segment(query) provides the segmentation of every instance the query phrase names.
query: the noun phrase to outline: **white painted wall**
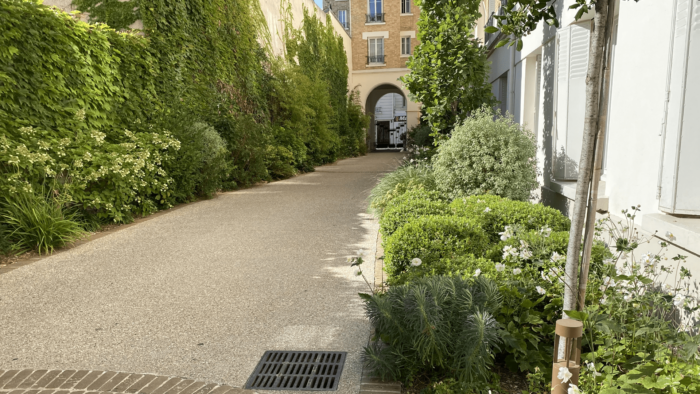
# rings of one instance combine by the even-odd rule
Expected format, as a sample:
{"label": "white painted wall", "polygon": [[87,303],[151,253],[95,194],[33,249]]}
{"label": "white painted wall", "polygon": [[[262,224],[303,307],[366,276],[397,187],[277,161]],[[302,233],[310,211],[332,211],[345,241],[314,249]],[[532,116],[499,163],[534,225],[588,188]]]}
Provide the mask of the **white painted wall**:
{"label": "white painted wall", "polygon": [[[618,34],[611,100],[609,125],[606,179],[611,213],[617,213],[631,205],[642,204],[643,213],[659,212],[656,196],[657,176],[660,163],[661,124],[664,110],[664,101],[672,12],[671,2],[630,2],[622,1],[620,5]],[[648,54],[641,61],[640,54]]]}
{"label": "white painted wall", "polygon": [[[642,204],[642,214],[636,222],[644,226],[644,214],[660,214],[657,192],[657,178],[660,165],[661,128],[663,115],[672,20],[673,0],[632,2],[617,0],[616,11],[619,23],[610,97],[607,149],[607,166],[603,178],[605,190],[600,191],[603,197],[608,197],[609,211],[614,214],[633,205]],[[567,211],[573,206],[572,198],[576,188],[575,182],[553,181],[552,176],[552,152],[555,111],[555,71],[556,29],[540,23],[537,30],[525,38],[522,51],[518,52],[512,65],[509,48],[504,47],[491,51],[489,59],[492,65],[488,81],[494,83],[493,90],[498,91],[498,78],[508,71],[509,78],[516,78],[513,84],[515,100],[512,107],[516,120],[533,128],[537,112],[538,164],[541,170],[542,200]],[[555,2],[558,13],[563,16],[561,26],[566,27],[574,22],[574,12],[567,9],[573,0]],[[538,54],[542,54],[541,81],[540,86],[536,85],[535,59]],[[700,245],[681,245],[700,254]],[[535,91],[539,89],[539,102],[535,102]],[[700,167],[696,180],[700,185]],[[592,19],[592,13],[582,19]]]}

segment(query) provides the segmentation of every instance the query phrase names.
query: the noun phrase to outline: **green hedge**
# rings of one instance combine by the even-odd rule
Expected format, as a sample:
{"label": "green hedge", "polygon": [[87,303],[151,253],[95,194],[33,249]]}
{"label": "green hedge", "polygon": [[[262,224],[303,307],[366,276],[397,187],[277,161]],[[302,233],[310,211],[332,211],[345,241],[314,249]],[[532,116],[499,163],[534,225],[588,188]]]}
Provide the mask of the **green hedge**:
{"label": "green hedge", "polygon": [[450,205],[455,215],[468,218],[479,223],[481,227],[488,235],[492,242],[499,242],[499,233],[504,231],[505,226],[518,226],[525,230],[539,230],[546,225],[554,231],[568,231],[570,227],[570,220],[557,210],[543,205],[520,201],[514,201],[492,195],[480,195],[455,199]]}
{"label": "green hedge", "polygon": [[426,216],[410,220],[384,241],[385,255],[385,269],[388,274],[388,280],[390,284],[404,282],[407,271],[411,269],[410,263],[412,259],[419,258],[426,264],[445,258],[468,255],[482,256],[488,246],[488,238],[477,224],[467,219],[454,216]]}
{"label": "green hedge", "polygon": [[[7,0],[0,3],[0,199],[13,192],[36,193],[42,185],[56,182],[63,194],[59,197],[89,220],[127,222],[137,215],[143,215],[225,189],[234,188],[265,180],[287,177],[341,157],[363,154],[368,118],[364,115],[355,92],[347,92],[348,67],[342,40],[329,25],[306,10],[300,29],[292,28],[291,13],[285,14],[285,37],[290,55],[287,59],[270,55],[268,27],[257,0],[193,0],[143,0],[132,2],[75,1],[78,6],[98,22],[108,22],[118,29],[140,18],[144,24],[144,33],[118,32],[104,24],[89,24],[34,0]],[[2,231],[21,235],[16,227]]]}
{"label": "green hedge", "polygon": [[402,226],[409,220],[423,216],[436,215],[443,215],[450,210],[448,204],[441,200],[439,193],[435,192],[427,191],[423,189],[413,189],[390,200],[383,212],[380,221],[380,229],[383,236],[387,237],[392,235],[398,228]]}

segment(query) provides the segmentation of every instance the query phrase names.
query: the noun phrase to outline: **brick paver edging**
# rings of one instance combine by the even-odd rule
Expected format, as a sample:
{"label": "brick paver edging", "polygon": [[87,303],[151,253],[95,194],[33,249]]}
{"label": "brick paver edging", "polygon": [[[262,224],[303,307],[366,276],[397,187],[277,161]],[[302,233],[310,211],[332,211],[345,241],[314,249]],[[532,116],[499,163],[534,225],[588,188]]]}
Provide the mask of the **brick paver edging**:
{"label": "brick paver edging", "polygon": [[[363,366],[363,370],[362,375],[359,394],[402,394],[402,386],[400,382],[383,381],[375,376]],[[376,243],[374,288],[378,290],[385,290],[384,281],[385,283],[385,274],[383,268],[384,250],[382,244],[382,239],[381,232],[378,232]],[[374,328],[369,337],[373,336]]]}
{"label": "brick paver edging", "polygon": [[208,383],[186,378],[122,372],[79,370],[43,370],[25,369],[23,370],[0,370],[0,394],[88,394],[111,393],[146,394],[237,394],[252,393],[251,391],[215,383]]}

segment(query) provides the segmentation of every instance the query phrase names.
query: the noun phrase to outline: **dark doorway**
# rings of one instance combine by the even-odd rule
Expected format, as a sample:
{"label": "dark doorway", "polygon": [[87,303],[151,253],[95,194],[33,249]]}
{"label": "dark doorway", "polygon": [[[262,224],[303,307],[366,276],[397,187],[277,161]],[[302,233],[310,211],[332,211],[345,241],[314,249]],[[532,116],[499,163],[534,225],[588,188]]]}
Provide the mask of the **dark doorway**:
{"label": "dark doorway", "polygon": [[377,138],[377,142],[376,147],[379,148],[388,148],[390,144],[390,121],[376,121]]}

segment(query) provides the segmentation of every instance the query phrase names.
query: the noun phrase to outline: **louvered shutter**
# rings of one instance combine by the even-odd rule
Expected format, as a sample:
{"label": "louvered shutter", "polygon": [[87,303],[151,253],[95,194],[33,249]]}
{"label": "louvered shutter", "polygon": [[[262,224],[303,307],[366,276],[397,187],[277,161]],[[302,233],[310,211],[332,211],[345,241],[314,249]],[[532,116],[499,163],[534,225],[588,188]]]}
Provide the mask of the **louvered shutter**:
{"label": "louvered shutter", "polygon": [[700,156],[696,153],[700,145],[700,114],[698,108],[700,104],[700,2],[689,0],[675,0],[675,15],[672,33],[673,39],[668,90],[668,103],[666,115],[663,158],[661,172],[661,188],[659,196],[659,206],[662,211],[679,214],[700,214]]}
{"label": "louvered shutter", "polygon": [[575,24],[559,30],[557,34],[557,63],[556,68],[557,74],[556,81],[557,85],[555,119],[556,131],[554,141],[555,154],[554,161],[554,175],[556,179],[569,180],[577,180],[578,170],[578,162],[580,158],[585,117],[586,79],[590,38],[590,22],[580,24]]}

